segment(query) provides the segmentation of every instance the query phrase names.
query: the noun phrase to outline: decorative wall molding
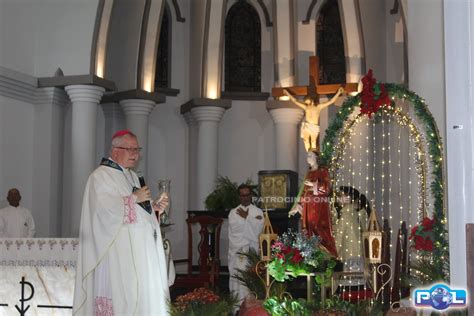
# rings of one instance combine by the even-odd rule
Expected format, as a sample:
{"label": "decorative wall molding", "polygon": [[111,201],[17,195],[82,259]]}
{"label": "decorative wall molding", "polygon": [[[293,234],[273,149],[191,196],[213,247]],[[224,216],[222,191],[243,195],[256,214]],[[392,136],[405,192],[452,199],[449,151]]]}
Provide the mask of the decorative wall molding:
{"label": "decorative wall molding", "polygon": [[397,14],[399,10],[399,0],[394,0],[393,8],[390,10],[390,14],[393,15]]}
{"label": "decorative wall molding", "polygon": [[264,13],[266,26],[269,27],[273,27],[273,23],[270,18],[269,12],[263,0],[257,0],[257,2],[260,6]]}
{"label": "decorative wall molding", "polygon": [[186,113],[190,111],[194,108],[201,107],[220,107],[225,109],[226,110],[232,107],[232,101],[227,99],[218,99],[198,98],[194,98],[180,106],[180,113],[182,114]]}
{"label": "decorative wall molding", "polygon": [[178,1],[176,0],[172,0],[172,2],[175,12],[176,16],[176,20],[179,22],[185,22],[186,20],[181,14],[181,13]]}
{"label": "decorative wall molding", "polygon": [[310,22],[312,13],[315,6],[318,0],[312,0],[311,4],[309,6],[307,11],[305,20],[302,21],[303,24],[309,24]]}
{"label": "decorative wall molding", "polygon": [[75,266],[77,256],[79,240],[75,238],[4,238],[0,240],[0,266]]}
{"label": "decorative wall molding", "polygon": [[89,74],[84,75],[72,75],[68,76],[46,77],[38,78],[38,87],[63,87],[73,85],[92,85],[102,87],[107,91],[115,91],[116,87],[114,82],[106,79],[101,78],[95,75]]}
{"label": "decorative wall molding", "polygon": [[35,91],[38,85],[38,81],[37,78],[0,66],[0,95],[10,98],[29,103],[34,103],[34,97]]}
{"label": "decorative wall molding", "polygon": [[51,104],[59,106],[64,106],[70,103],[70,100],[66,92],[62,89],[54,87],[49,87],[47,88],[39,88],[35,90],[34,97],[34,103],[38,105],[43,104]]}

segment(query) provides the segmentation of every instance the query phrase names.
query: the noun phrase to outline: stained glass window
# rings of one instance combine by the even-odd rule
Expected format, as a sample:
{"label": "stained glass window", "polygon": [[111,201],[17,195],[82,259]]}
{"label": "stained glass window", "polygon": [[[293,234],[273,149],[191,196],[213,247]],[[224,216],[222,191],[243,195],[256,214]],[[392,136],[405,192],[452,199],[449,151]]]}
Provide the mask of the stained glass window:
{"label": "stained glass window", "polygon": [[170,40],[170,29],[171,25],[170,21],[169,10],[167,6],[163,13],[162,23],[159,38],[159,42],[157,52],[157,58],[155,72],[155,88],[169,88],[170,84],[170,49],[171,45]]}
{"label": "stained glass window", "polygon": [[320,65],[319,74],[320,82],[325,84],[346,82],[346,72],[344,46],[344,42],[338,5],[338,0],[328,0],[321,10],[321,12],[316,25],[317,43],[317,54],[319,57]]}
{"label": "stained glass window", "polygon": [[225,91],[230,92],[261,92],[261,26],[258,14],[254,8],[244,0],[240,0],[230,8],[225,21]]}

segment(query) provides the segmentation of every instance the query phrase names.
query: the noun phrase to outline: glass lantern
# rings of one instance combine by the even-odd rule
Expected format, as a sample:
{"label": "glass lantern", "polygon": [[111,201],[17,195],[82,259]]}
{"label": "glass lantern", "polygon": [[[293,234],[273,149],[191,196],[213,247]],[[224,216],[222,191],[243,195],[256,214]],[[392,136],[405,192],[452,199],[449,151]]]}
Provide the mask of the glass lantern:
{"label": "glass lantern", "polygon": [[170,184],[171,180],[165,179],[163,180],[158,180],[158,195],[159,199],[162,195],[166,195],[168,198],[168,205],[163,212],[160,217],[160,224],[163,225],[168,225],[170,224],[169,219],[169,213],[171,209],[170,187]]}

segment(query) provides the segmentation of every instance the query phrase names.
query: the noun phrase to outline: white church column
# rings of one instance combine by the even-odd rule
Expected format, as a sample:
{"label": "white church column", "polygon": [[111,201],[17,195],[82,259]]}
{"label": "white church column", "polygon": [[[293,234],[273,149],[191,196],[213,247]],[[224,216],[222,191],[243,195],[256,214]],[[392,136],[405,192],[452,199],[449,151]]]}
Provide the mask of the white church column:
{"label": "white church column", "polygon": [[201,93],[202,97],[212,99],[220,99],[221,89],[222,58],[223,50],[223,36],[225,25],[226,1],[217,1],[207,0],[206,9],[205,14],[208,20],[205,20],[204,31],[203,52],[203,56],[202,89]]}
{"label": "white church column", "polygon": [[204,202],[207,195],[213,191],[218,173],[218,141],[219,123],[227,109],[231,108],[231,100],[225,100],[223,99],[215,100],[200,98],[196,98],[189,101],[181,106],[181,113],[184,117],[190,128],[189,164],[188,177],[190,183],[189,192],[189,206],[191,210],[205,209]]}
{"label": "white church column", "polygon": [[[448,215],[450,263],[450,287],[458,289],[468,287],[472,291],[474,281],[467,274],[467,268],[473,264],[466,255],[466,239],[465,224],[474,222],[474,217],[472,209],[474,192],[474,160],[473,149],[474,139],[472,122],[474,117],[473,97],[474,93],[472,83],[474,54],[471,49],[474,39],[471,31],[474,18],[474,11],[471,2],[467,1],[436,1],[437,6],[429,6],[430,11],[425,13],[421,5],[410,4],[408,8],[409,43],[413,43],[411,34],[420,28],[427,27],[415,18],[416,12],[424,17],[429,14],[434,15],[430,10],[440,10],[444,19],[444,24],[437,27],[444,34],[444,60],[437,68],[445,73],[445,89],[441,89],[443,82],[437,82],[426,69],[415,69],[424,75],[423,82],[428,93],[419,95],[426,96],[432,112],[436,119],[442,136],[443,136],[443,116],[446,116],[446,140],[444,145],[447,151],[447,187]],[[432,109],[428,97],[437,99],[441,105],[446,99],[446,108],[442,111],[442,106]],[[412,73],[412,68],[416,67],[414,62],[409,64],[410,70],[410,86],[418,76],[422,74]],[[415,61],[423,62],[422,53],[428,54],[423,50]],[[433,54],[426,63],[435,61],[434,56],[443,56],[439,54]],[[412,17],[417,23],[410,24]],[[422,32],[416,39],[420,42]],[[446,90],[446,98],[442,95]]]}
{"label": "white church column", "polygon": [[295,82],[293,36],[293,30],[294,26],[293,21],[293,4],[292,0],[280,0],[272,2],[273,6],[273,23],[274,45],[275,72],[276,86],[280,86],[284,87],[293,86]]}
{"label": "white church column", "polygon": [[135,99],[127,99],[119,101],[124,111],[126,118],[126,127],[137,136],[139,144],[142,148],[141,157],[137,170],[146,177],[147,173],[147,163],[148,141],[148,136],[149,116],[156,105],[156,102],[151,100]]}
{"label": "white church column", "polygon": [[71,100],[72,104],[71,143],[71,150],[72,154],[71,163],[72,168],[71,189],[72,194],[71,199],[71,236],[78,236],[79,231],[83,193],[88,177],[97,164],[95,160],[97,127],[96,123],[98,106],[101,98],[106,90],[102,87],[91,85],[72,85],[64,87]]}
{"label": "white church column", "polygon": [[298,126],[304,115],[304,111],[294,106],[291,102],[279,101],[267,101],[267,107],[273,119],[275,125],[276,155],[276,169],[298,171],[298,151],[299,131]]}
{"label": "white church column", "polygon": [[40,237],[61,236],[61,225],[62,205],[63,184],[62,186],[63,163],[64,141],[64,119],[67,106],[70,102],[69,98],[63,89],[52,87],[36,89],[34,97],[35,103],[35,110],[33,164],[33,180],[32,184],[33,192],[33,209],[36,228],[36,233],[35,237]]}
{"label": "white church column", "polygon": [[343,31],[345,44],[346,72],[346,82],[358,82],[365,69],[365,52],[363,46],[362,26],[358,2],[354,1],[338,1],[341,19],[341,26]]}
{"label": "white church column", "polygon": [[225,109],[221,107],[209,106],[204,106],[202,107],[197,107],[192,109],[191,112],[198,125],[197,148],[197,170],[196,175],[197,201],[197,205],[200,209],[204,209],[204,201],[208,194],[213,190],[217,176],[218,150],[218,131],[219,123],[225,111]]}
{"label": "white church column", "polygon": [[198,132],[198,126],[197,122],[191,112],[190,110],[182,114],[188,126],[188,174],[188,208],[191,209],[195,207],[199,204],[197,197],[197,184],[196,180],[197,166],[197,161],[196,156],[197,152]]}
{"label": "white church column", "polygon": [[107,156],[109,154],[111,142],[111,139],[114,133],[119,130],[125,129],[125,116],[122,107],[118,103],[114,102],[108,102],[106,103],[102,103],[101,105],[105,120],[104,147],[104,156]]}

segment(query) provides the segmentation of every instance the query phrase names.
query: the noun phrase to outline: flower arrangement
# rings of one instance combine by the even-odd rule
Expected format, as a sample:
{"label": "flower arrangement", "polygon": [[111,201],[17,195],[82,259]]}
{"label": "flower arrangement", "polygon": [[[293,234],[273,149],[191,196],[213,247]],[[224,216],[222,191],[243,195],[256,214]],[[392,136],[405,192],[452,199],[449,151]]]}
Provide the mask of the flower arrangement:
{"label": "flower arrangement", "polygon": [[434,215],[432,219],[426,217],[417,225],[412,228],[409,239],[412,240],[412,248],[419,251],[415,259],[410,265],[410,274],[402,277],[402,281],[408,286],[417,286],[431,284],[434,282],[449,282],[449,263],[447,251],[445,249],[447,242],[445,229],[442,220],[438,220],[439,217]]}
{"label": "flower arrangement", "polygon": [[[305,231],[301,232],[295,232],[291,230],[282,234],[272,246],[272,254],[274,258],[268,265],[269,274],[277,281],[282,282],[290,278],[315,271],[326,271],[329,278],[335,265],[335,261],[331,257],[328,252],[323,249],[317,236],[309,236]],[[321,274],[317,277],[317,281],[320,285],[323,282]]]}
{"label": "flower arrangement", "polygon": [[373,76],[372,68],[367,73],[362,79],[363,87],[360,98],[362,103],[361,107],[361,113],[368,115],[370,119],[373,114],[377,112],[383,105],[390,106],[391,102],[384,84],[375,82],[377,81]]}
{"label": "flower arrangement", "polygon": [[233,307],[237,302],[236,298],[232,296],[224,298],[220,297],[211,290],[206,288],[198,288],[193,290],[193,291],[177,297],[174,303],[170,305],[170,312],[172,316],[183,316],[188,315],[201,316],[216,316],[227,315],[232,312]]}
{"label": "flower arrangement", "polygon": [[413,247],[417,250],[429,251],[433,251],[433,239],[434,241],[433,225],[435,221],[434,218],[432,219],[425,217],[419,225],[414,226],[411,230],[411,234],[409,238],[411,240],[413,240]]}

